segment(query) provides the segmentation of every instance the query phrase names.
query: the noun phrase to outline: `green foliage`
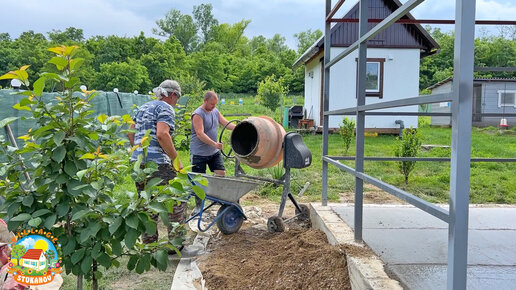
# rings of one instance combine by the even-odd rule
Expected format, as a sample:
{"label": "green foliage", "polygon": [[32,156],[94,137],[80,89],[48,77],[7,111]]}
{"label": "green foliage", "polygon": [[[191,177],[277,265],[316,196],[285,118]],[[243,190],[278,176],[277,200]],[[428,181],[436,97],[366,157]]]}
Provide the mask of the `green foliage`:
{"label": "green foliage", "polygon": [[[119,266],[118,260],[122,255],[130,256],[129,270],[139,273],[149,270],[152,266],[164,271],[168,264],[168,251],[177,249],[166,237],[153,244],[142,244],[138,238],[145,233],[152,233],[156,226],[150,218],[150,214],[158,214],[165,224],[169,224],[167,213],[173,213],[173,206],[181,202],[192,188],[184,170],[178,171],[178,177],[169,182],[169,186],[158,186],[159,178],[148,181],[140,197],[133,192],[126,191],[126,197],[120,198],[113,193],[116,185],[124,182],[124,178],[130,174],[136,182],[144,182],[157,166],[148,162],[145,169],[140,168],[142,157],[134,164],[130,164],[126,146],[128,141],[119,137],[132,120],[129,116],[111,116],[101,115],[92,119],[91,105],[96,93],[92,91],[77,93],[80,80],[76,75],[83,61],[77,57],[78,46],[61,46],[47,49],[55,55],[49,61],[60,73],[42,73],[29,90],[31,83],[25,66],[0,76],[0,79],[19,79],[28,90],[20,92],[24,97],[16,106],[31,113],[38,126],[30,130],[27,135],[20,138],[26,141],[20,149],[13,148],[1,138],[1,156],[7,160],[1,167],[0,191],[5,193],[6,200],[2,207],[2,216],[6,219],[10,230],[21,230],[33,228],[45,228],[51,230],[62,246],[62,258],[67,272],[94,280],[101,277],[101,270]],[[45,85],[56,81],[63,90],[54,101],[45,103],[41,97]],[[175,224],[177,239],[182,240],[182,226]],[[147,140],[137,145],[146,148],[151,140]],[[24,170],[32,177],[28,181],[24,176]],[[11,120],[2,120],[5,124]]]}
{"label": "green foliage", "polygon": [[[417,130],[411,128],[407,128],[403,130],[402,138],[397,137],[394,149],[394,153],[396,157],[416,157],[420,151],[422,142],[421,138]],[[408,184],[409,175],[413,170],[415,166],[416,162],[414,161],[398,161],[397,163],[399,171],[404,175],[405,180],[405,184]]]}
{"label": "green foliage", "polygon": [[282,85],[282,79],[276,80],[274,75],[271,75],[259,84],[258,89],[258,97],[260,101],[260,104],[274,112],[279,105],[282,96],[288,93],[288,89]]}
{"label": "green foliage", "polygon": [[212,4],[202,4],[198,6],[194,5],[193,12],[193,16],[198,26],[201,31],[201,40],[204,45],[210,40],[210,35],[212,30],[214,26],[218,25],[218,20],[213,17],[212,10]]}
{"label": "green foliage", "polygon": [[206,86],[206,82],[201,80],[195,76],[187,74],[188,75],[183,75],[177,80],[181,84],[182,94],[190,96],[189,105],[192,108],[196,108],[203,103],[203,97]]}
{"label": "green foliage", "polygon": [[345,148],[345,154],[347,154],[351,143],[353,139],[354,135],[355,125],[355,121],[346,117],[345,117],[339,127],[340,127],[339,133],[342,138],[344,142]]}
{"label": "green foliage", "polygon": [[104,91],[110,91],[116,88],[124,92],[131,92],[140,88],[144,91],[149,91],[152,87],[150,80],[148,77],[147,68],[140,63],[139,61],[129,58],[127,62],[115,63],[117,62],[101,64],[99,73],[97,75],[93,86]]}
{"label": "green foliage", "polygon": [[165,18],[157,20],[156,23],[159,29],[153,28],[153,33],[158,35],[167,37],[174,36],[178,39],[186,53],[189,53],[195,50],[198,44],[198,40],[197,31],[198,27],[194,22],[192,16],[188,15],[183,15],[180,11],[175,9],[171,9],[170,11],[166,13]]}
{"label": "green foliage", "polygon": [[267,169],[271,175],[273,179],[280,180],[283,176],[285,172],[282,162],[273,167]]}
{"label": "green foliage", "polygon": [[322,31],[318,29],[312,32],[311,28],[309,30],[302,32],[294,34],[294,37],[296,37],[298,41],[298,48],[297,52],[300,54],[304,53],[307,49],[311,46],[323,35]]}
{"label": "green foliage", "polygon": [[27,251],[23,245],[19,244],[18,244],[14,246],[13,247],[11,250],[11,256],[16,259],[18,259],[22,257],[26,252]]}
{"label": "green foliage", "polygon": [[[440,47],[439,52],[430,56],[421,59],[420,74],[420,91],[453,75],[453,65],[454,43],[455,36],[453,32],[444,33],[438,28],[433,29],[428,26],[426,28],[437,42]],[[475,39],[475,56],[474,63],[476,67],[510,67],[516,65],[516,44],[514,35],[504,34],[504,30],[500,29],[500,35],[495,36],[491,35],[489,36],[485,35]],[[475,72],[476,77],[506,77],[510,78],[516,76],[515,72]]]}

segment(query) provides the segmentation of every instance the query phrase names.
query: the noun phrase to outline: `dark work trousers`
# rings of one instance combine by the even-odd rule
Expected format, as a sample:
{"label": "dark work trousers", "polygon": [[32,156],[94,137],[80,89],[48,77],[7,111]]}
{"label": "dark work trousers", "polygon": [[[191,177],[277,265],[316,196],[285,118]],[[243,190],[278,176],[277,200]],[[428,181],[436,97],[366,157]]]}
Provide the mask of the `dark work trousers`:
{"label": "dark work trousers", "polygon": [[[176,176],[176,172],[171,164],[158,164],[158,170],[153,173],[151,177],[146,180],[148,181],[155,177],[162,179],[161,185],[167,185],[169,180],[173,180]],[[179,205],[175,205],[173,209],[173,213],[169,213],[169,222],[177,222],[181,224],[185,222],[185,216],[187,204],[183,202]],[[151,235],[145,234],[141,240],[145,243],[151,243],[156,241],[159,239],[157,228],[155,234]],[[172,225],[167,226],[169,240],[174,239],[174,234],[172,231]],[[138,192],[140,198],[140,192],[144,190],[144,183],[136,183],[136,187]],[[158,214],[150,214],[151,218],[157,223],[159,216]],[[141,168],[143,169],[144,165],[142,164]]]}

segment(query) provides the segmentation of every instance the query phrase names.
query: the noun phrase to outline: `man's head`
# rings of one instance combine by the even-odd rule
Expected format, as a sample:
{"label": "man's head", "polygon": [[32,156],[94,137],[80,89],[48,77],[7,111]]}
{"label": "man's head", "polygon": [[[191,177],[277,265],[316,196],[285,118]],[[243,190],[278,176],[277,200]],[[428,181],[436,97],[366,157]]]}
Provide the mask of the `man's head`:
{"label": "man's head", "polygon": [[213,110],[218,102],[218,98],[217,94],[213,91],[209,91],[205,93],[204,98],[204,104],[203,102],[204,110],[205,110],[209,112]]}
{"label": "man's head", "polygon": [[181,96],[181,89],[177,81],[173,80],[164,80],[158,87],[153,90],[154,94],[158,97],[159,100],[162,100],[172,105],[176,105],[177,101]]}

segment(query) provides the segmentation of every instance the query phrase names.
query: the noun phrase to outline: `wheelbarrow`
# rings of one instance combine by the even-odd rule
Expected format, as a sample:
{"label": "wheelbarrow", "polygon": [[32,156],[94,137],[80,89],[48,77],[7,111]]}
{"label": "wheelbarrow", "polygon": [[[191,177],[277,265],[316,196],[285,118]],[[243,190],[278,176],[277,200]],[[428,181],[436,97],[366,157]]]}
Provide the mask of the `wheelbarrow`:
{"label": "wheelbarrow", "polygon": [[[240,178],[228,177],[221,177],[196,173],[188,173],[188,176],[193,185],[197,185],[203,189],[206,195],[204,200],[202,200],[199,210],[190,216],[186,223],[198,217],[197,228],[203,233],[212,227],[216,223],[220,231],[225,234],[232,234],[238,231],[242,225],[243,221],[247,219],[239,203],[239,199],[247,193],[256,187],[259,183]],[[203,229],[202,222],[204,212],[215,205],[221,205],[214,219]],[[194,174],[198,174],[208,179],[208,186],[205,186],[193,180]],[[207,201],[212,202],[206,206]]]}

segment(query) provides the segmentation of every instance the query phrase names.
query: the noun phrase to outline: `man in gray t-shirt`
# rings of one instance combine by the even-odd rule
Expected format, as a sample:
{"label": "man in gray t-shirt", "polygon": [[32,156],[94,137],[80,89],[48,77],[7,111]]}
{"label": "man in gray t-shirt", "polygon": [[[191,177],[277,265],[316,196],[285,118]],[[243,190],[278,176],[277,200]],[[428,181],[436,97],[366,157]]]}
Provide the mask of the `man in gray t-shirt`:
{"label": "man in gray t-shirt", "polygon": [[[204,101],[202,105],[194,111],[192,115],[190,148],[191,164],[194,166],[191,171],[199,173],[206,173],[206,166],[208,165],[211,172],[223,176],[225,175],[225,170],[223,158],[221,153],[222,143],[217,142],[217,135],[219,124],[225,126],[229,123],[216,108],[218,97],[214,91],[208,91],[204,96]],[[236,124],[230,123],[226,128],[232,131]]]}

